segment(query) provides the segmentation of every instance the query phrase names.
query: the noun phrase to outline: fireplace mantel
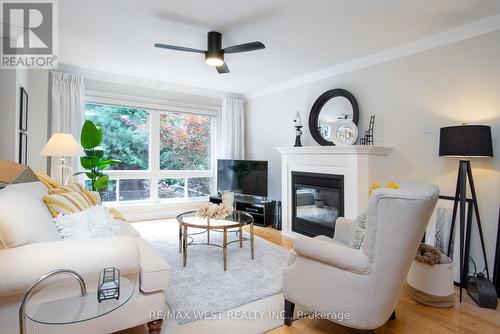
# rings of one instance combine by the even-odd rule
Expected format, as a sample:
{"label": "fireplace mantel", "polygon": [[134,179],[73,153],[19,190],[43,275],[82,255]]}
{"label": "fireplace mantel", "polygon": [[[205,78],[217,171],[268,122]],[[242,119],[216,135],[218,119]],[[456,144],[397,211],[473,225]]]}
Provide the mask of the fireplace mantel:
{"label": "fireplace mantel", "polygon": [[374,182],[386,182],[379,177],[381,168],[388,162],[387,157],[393,147],[373,146],[349,145],[351,146],[318,146],[296,147],[282,147],[276,148],[281,154],[282,196],[282,234],[293,238],[298,235],[291,230],[292,210],[292,181],[291,177],[292,171],[340,175],[344,175],[344,216],[354,218],[362,211],[366,209],[368,204],[368,193],[369,185]]}
{"label": "fireplace mantel", "polygon": [[356,145],[348,145],[346,146],[316,146],[294,147],[278,147],[277,150],[283,155],[302,155],[306,154],[329,155],[368,155],[387,156],[392,149],[392,147],[380,146]]}

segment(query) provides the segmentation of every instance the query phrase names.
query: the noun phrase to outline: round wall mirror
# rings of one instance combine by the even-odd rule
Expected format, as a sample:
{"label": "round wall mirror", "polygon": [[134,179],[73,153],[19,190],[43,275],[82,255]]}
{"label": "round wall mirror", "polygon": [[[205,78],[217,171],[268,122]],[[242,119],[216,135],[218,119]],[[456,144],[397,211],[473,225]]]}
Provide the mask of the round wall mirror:
{"label": "round wall mirror", "polygon": [[332,89],[322,94],[315,102],[311,110],[309,118],[309,126],[311,134],[317,143],[323,146],[335,145],[333,139],[334,135],[333,131],[338,128],[337,123],[342,120],[348,120],[357,125],[359,117],[359,108],[356,100],[351,93],[344,89]]}

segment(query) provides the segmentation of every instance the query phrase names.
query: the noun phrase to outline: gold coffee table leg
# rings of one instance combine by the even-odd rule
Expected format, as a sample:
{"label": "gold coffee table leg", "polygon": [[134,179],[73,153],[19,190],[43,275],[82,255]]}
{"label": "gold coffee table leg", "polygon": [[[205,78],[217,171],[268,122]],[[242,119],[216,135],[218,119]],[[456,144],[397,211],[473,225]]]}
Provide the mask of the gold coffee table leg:
{"label": "gold coffee table leg", "polygon": [[251,253],[251,258],[253,261],[254,257],[254,228],[253,221],[250,225],[250,235]]}
{"label": "gold coffee table leg", "polygon": [[223,253],[224,271],[228,270],[227,269],[227,227],[224,227],[223,238]]}
{"label": "gold coffee table leg", "polygon": [[185,224],[183,227],[182,246],[183,244],[183,264],[184,268],[186,266],[187,254],[187,227]]}
{"label": "gold coffee table leg", "polygon": [[207,227],[208,225],[207,232],[207,244],[210,244],[210,218],[207,218]]}
{"label": "gold coffee table leg", "polygon": [[179,222],[178,221],[179,227],[179,253],[182,253],[182,224]]}

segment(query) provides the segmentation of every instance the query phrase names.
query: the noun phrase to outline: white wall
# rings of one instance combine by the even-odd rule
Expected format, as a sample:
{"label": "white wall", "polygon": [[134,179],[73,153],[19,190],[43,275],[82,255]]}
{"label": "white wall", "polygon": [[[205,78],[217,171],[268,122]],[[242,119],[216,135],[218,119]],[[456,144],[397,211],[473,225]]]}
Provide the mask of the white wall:
{"label": "white wall", "polygon": [[[278,200],[281,196],[280,156],[275,147],[294,145],[294,130],[292,121],[296,110],[300,110],[304,125],[303,145],[317,145],[310,135],[307,124],[309,111],[316,98],[327,90],[340,87],[352,91],[360,106],[360,119],[359,126],[362,133],[366,127],[370,114],[376,114],[375,144],[395,146],[388,158],[386,166],[379,174],[380,183],[389,180],[415,179],[430,182],[439,186],[443,195],[454,195],[458,165],[458,161],[438,157],[439,128],[463,123],[491,125],[492,129],[494,152],[494,159],[473,160],[472,164],[478,196],[490,271],[493,267],[500,195],[500,31],[485,35],[371,67],[251,100],[246,103],[246,146],[247,158],[269,160],[269,176],[270,198]],[[482,271],[482,263],[477,235],[473,234],[471,254]]]}
{"label": "white wall", "polygon": [[16,161],[17,156],[16,145],[16,97],[16,71],[14,70],[0,69],[0,159],[5,160]]}
{"label": "white wall", "polygon": [[49,79],[48,70],[29,70],[27,74],[27,90],[29,95],[28,138],[28,165],[34,170],[47,171],[47,157],[41,156],[39,153],[48,140],[49,114],[48,116],[49,104]]}
{"label": "white wall", "polygon": [[157,99],[161,99],[169,101],[209,106],[218,107],[221,103],[221,99],[205,96],[174,92],[157,89],[152,89],[144,87],[139,87],[114,83],[110,82],[87,79],[85,81],[85,87],[87,91],[94,91],[138,97]]}
{"label": "white wall", "polygon": [[18,157],[19,143],[19,130],[20,90],[21,86],[28,92],[28,165],[35,170],[46,170],[47,166],[46,158],[39,155],[40,150],[47,141],[48,111],[48,70],[28,70],[22,69],[12,70],[0,70],[0,139],[0,159],[13,161],[17,161]]}

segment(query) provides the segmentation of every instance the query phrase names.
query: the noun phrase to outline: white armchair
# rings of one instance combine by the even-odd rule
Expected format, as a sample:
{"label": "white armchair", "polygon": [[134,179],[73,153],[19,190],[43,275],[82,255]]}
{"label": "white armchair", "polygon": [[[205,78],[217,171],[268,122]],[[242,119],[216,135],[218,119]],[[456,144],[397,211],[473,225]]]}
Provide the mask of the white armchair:
{"label": "white armchair", "polygon": [[[348,327],[364,330],[373,330],[381,326],[390,318],[394,317],[399,295],[412,261],[438,198],[439,190],[433,185],[415,182],[401,183],[400,189],[378,189],[373,192],[369,204],[365,236],[360,250],[348,248],[347,243],[354,232],[353,221],[345,218],[339,218],[336,223],[335,237],[333,239],[322,236],[314,238],[299,237],[295,240],[288,267],[284,271],[285,324],[290,325],[293,317],[294,305],[299,304],[309,310],[323,314],[330,320]],[[339,317],[340,312],[345,316]]]}

